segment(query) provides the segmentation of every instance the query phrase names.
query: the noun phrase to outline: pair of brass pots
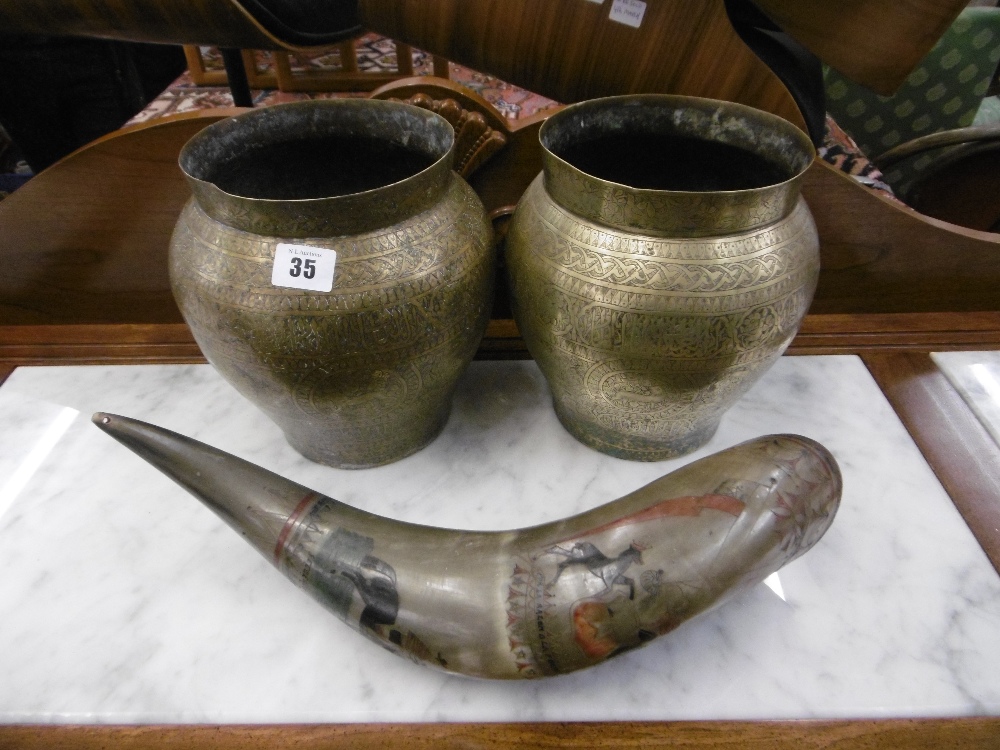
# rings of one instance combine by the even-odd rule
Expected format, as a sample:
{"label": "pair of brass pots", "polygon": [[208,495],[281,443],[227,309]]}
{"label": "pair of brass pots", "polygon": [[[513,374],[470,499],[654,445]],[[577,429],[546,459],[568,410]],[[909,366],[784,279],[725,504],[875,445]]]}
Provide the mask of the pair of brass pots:
{"label": "pair of brass pots", "polygon": [[[440,116],[405,104],[370,100],[329,100],[296,103],[254,111],[206,128],[186,145],[179,160],[193,192],[171,240],[170,270],[174,295],[200,347],[217,371],[280,426],[293,447],[310,459],[346,469],[386,464],[421,449],[443,429],[458,379],[473,357],[488,322],[494,274],[493,235],[480,200],[452,170],[454,132]],[[543,170],[517,206],[505,246],[518,328],[551,386],[557,415],[572,435],[600,451],[628,459],[656,460],[692,450],[712,436],[724,411],[775,361],[793,337],[812,297],[819,269],[816,232],[797,186],[814,153],[806,136],[780,119],[740,105],[684,97],[630,96],[585,102],[559,111],[542,127]]]}

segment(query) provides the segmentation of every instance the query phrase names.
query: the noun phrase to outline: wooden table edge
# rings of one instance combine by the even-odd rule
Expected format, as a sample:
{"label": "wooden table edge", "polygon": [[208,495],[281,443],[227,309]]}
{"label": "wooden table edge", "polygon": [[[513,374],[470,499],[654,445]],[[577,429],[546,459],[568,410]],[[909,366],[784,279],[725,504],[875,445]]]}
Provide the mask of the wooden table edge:
{"label": "wooden table edge", "polygon": [[996,570],[1000,575],[1000,447],[962,397],[928,354],[911,352],[865,353],[861,358],[952,500]]}
{"label": "wooden table edge", "polygon": [[515,747],[547,749],[608,748],[742,748],[752,750],[816,749],[925,750],[932,748],[1000,748],[1000,717],[965,717],[910,719],[758,721],[582,722],[412,724],[268,725],[14,725],[0,726],[0,747],[10,750],[95,750],[113,747],[123,750],[182,747],[191,750],[262,750],[266,748],[292,748],[296,750],[385,749],[482,749]]}
{"label": "wooden table edge", "polygon": [[[193,363],[205,361],[188,327],[183,322],[161,323],[112,323],[95,323],[36,325],[0,325],[0,365]],[[959,312],[955,313],[843,314],[808,315],[786,353],[799,355],[858,354],[878,352],[917,352],[1000,349],[1000,312]],[[476,359],[497,359],[526,358],[530,356],[514,321],[509,319],[495,319],[490,322]]]}

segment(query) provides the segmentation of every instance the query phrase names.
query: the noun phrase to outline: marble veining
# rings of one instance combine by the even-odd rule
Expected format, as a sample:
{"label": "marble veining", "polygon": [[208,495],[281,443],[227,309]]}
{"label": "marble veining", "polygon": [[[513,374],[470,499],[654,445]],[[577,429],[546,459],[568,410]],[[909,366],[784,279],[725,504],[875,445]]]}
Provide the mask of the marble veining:
{"label": "marble veining", "polygon": [[[0,514],[0,722],[280,722],[766,719],[1000,714],[1000,579],[858,358],[785,356],[725,417],[718,435],[692,456],[648,465],[606,457],[577,443],[557,424],[544,381],[532,362],[474,363],[463,379],[447,428],[428,448],[393,465],[362,471],[340,471],[310,463],[285,444],[278,429],[206,366],[20,368],[0,389],[0,490],[54,426],[64,431]],[[100,410],[136,417],[190,435],[356,506],[408,521],[460,528],[511,528],[556,519],[618,497],[691,460],[762,434],[791,431],[819,440],[837,456],[844,474],[844,500],[833,526],[817,547],[779,572],[775,588],[760,586],[644,648],[590,670],[535,682],[496,683],[446,675],[402,661],[352,632],[292,585],[199,502],[89,424],[90,413]]]}

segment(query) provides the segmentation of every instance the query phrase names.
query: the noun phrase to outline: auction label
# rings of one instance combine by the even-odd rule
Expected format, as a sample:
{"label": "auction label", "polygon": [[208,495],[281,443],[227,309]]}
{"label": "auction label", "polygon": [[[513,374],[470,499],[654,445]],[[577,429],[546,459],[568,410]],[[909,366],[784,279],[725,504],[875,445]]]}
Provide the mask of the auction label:
{"label": "auction label", "polygon": [[332,290],[337,251],[331,249],[285,243],[279,243],[276,249],[271,279],[271,283],[275,286],[323,292],[328,292]]}
{"label": "auction label", "polygon": [[646,8],[646,3],[641,0],[614,0],[610,13],[610,19],[638,29],[641,24]]}

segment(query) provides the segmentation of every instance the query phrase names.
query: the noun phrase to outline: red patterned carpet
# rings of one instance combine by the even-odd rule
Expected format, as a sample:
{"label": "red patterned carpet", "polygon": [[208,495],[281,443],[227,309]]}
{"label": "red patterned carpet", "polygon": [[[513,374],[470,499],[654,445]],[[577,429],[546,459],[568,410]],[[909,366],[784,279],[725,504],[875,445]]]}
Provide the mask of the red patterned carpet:
{"label": "red patterned carpet", "polygon": [[[449,66],[450,79],[471,89],[493,104],[506,118],[513,119],[527,117],[558,104],[549,99],[451,62]],[[142,122],[171,113],[207,108],[232,106],[232,98],[226,86],[196,86],[190,73],[186,72],[129,123]],[[358,71],[394,73],[397,69],[395,46],[390,40],[370,33],[355,42]],[[292,74],[313,74],[342,70],[339,51],[335,49],[328,52],[306,55],[292,55]],[[314,98],[327,98],[349,96],[365,96],[365,93],[298,93],[282,92],[275,89],[255,89],[253,93],[256,106]],[[431,54],[414,49],[412,62],[414,75],[431,75],[433,66]],[[221,71],[223,67],[220,55],[213,48],[202,48],[202,56],[207,70]],[[258,71],[273,70],[274,63],[269,52],[259,51],[255,53]]]}

